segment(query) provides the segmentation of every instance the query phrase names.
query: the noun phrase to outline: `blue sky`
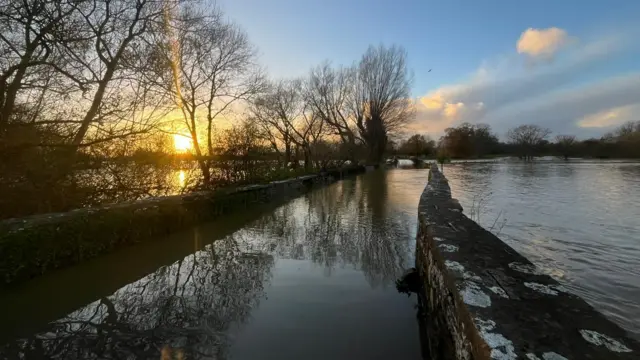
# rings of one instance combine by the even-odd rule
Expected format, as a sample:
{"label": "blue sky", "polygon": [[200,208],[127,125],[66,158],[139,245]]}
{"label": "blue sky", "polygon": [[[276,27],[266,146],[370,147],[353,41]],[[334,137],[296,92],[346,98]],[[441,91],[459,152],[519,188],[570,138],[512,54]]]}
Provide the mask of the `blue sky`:
{"label": "blue sky", "polygon": [[393,1],[335,0],[219,0],[218,4],[228,17],[243,27],[259,50],[260,61],[274,78],[305,76],[311,68],[327,58],[337,64],[349,64],[358,59],[370,44],[399,44],[408,51],[410,68],[414,74],[412,94],[417,100],[417,117],[410,130],[438,136],[444,128],[464,121],[489,123],[500,135],[509,127],[523,123],[537,123],[551,128],[556,133],[573,133],[582,137],[597,136],[628,120],[640,120],[640,28],[640,24],[634,24],[640,14],[640,1],[629,0],[619,1],[564,0],[544,1],[478,0],[456,1],[397,0]]}

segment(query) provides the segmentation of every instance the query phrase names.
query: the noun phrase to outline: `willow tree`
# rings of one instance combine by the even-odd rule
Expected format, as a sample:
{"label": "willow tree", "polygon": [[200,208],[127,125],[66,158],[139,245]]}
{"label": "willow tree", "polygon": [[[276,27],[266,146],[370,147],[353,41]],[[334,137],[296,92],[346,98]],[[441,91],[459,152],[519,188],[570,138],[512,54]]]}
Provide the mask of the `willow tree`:
{"label": "willow tree", "polygon": [[169,31],[165,31],[165,40],[161,45],[166,66],[163,67],[164,90],[172,94],[185,126],[192,140],[194,151],[206,185],[211,181],[211,163],[214,152],[213,135],[214,121],[231,109],[234,103],[250,99],[262,90],[264,81],[260,70],[255,61],[255,51],[244,31],[234,24],[226,20],[220,10],[200,7],[188,3],[179,8],[175,19],[165,19]]}
{"label": "willow tree", "polygon": [[357,65],[352,102],[356,125],[362,139],[369,151],[368,158],[369,162],[378,163],[382,158],[387,145],[389,134],[396,133],[404,127],[413,115],[413,108],[410,96],[411,78],[408,73],[406,61],[406,52],[403,48],[396,46],[386,47],[382,45],[376,47],[370,46]]}
{"label": "willow tree", "polygon": [[307,102],[314,112],[328,125],[347,147],[353,161],[357,145],[364,144],[368,150],[368,160],[373,163],[377,163],[381,160],[387,145],[389,135],[400,131],[413,116],[413,105],[410,97],[411,77],[407,71],[406,52],[403,48],[396,46],[386,47],[382,45],[376,47],[371,46],[357,63],[350,67],[332,68],[328,61],[312,70],[307,87]]}

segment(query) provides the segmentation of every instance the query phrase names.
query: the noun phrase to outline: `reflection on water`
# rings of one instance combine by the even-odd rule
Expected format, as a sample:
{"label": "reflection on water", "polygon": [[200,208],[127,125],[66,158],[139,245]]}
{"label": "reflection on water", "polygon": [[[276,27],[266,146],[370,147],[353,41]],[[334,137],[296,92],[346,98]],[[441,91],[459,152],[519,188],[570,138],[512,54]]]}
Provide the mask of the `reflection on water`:
{"label": "reflection on water", "polygon": [[178,173],[178,185],[180,188],[184,188],[186,183],[186,174],[184,170],[179,170]]}
{"label": "reflection on water", "polygon": [[[133,249],[109,255],[111,271],[136,274],[134,268],[113,265],[126,263],[133,257],[172,256],[170,243],[192,244],[199,251],[175,259],[132,282],[120,284],[114,294],[97,288],[90,303],[57,320],[28,314],[21,303],[34,301],[32,297],[39,289],[19,289],[0,301],[10,311],[23,312],[21,317],[33,330],[0,348],[0,356],[11,358],[102,359],[153,358],[182,356],[186,359],[246,359],[269,358],[287,359],[420,358],[420,352],[413,300],[396,293],[393,283],[403,270],[413,264],[417,203],[427,178],[427,171],[398,170],[387,172],[378,171],[321,188],[261,215],[245,225],[230,229],[229,220],[204,225],[167,240],[158,241],[158,248],[148,252]],[[105,277],[99,266],[67,269],[67,275],[51,274],[25,287],[56,288],[72,273],[94,269],[96,278]],[[57,302],[76,303],[81,292],[71,291],[52,295],[51,303],[38,304],[45,308]]]}
{"label": "reflection on water", "polygon": [[[458,197],[467,214],[483,198],[480,223],[487,228],[494,227],[493,232],[501,231],[499,236],[536,264],[544,271],[564,283],[571,291],[580,296],[614,321],[630,331],[632,336],[640,338],[640,250],[640,163],[600,162],[585,162],[575,161],[568,163],[496,163],[453,165],[445,169],[445,175],[449,178],[454,197]],[[501,224],[503,217],[506,221],[502,229],[493,224]]]}
{"label": "reflection on water", "polygon": [[224,355],[226,342],[225,333],[232,322],[245,321],[250,311],[264,294],[264,287],[274,260],[266,254],[241,253],[232,238],[218,242],[169,266],[160,268],[155,272],[133,283],[123,287],[110,296],[104,297],[52,323],[41,333],[14,343],[3,349],[3,354],[10,358],[18,358],[20,354],[32,358],[88,359],[93,358],[157,358],[158,350],[165,346],[181,349],[187,358],[220,358]]}

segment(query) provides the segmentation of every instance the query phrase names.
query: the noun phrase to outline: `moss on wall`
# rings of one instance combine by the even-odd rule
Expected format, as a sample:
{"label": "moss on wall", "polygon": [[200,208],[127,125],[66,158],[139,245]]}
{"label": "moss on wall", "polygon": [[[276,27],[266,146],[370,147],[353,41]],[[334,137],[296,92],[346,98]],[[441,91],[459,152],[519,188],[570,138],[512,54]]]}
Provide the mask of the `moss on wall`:
{"label": "moss on wall", "polygon": [[317,175],[309,175],[262,185],[253,185],[230,189],[221,189],[214,191],[147,199],[140,201],[96,208],[80,209],[65,213],[39,215],[27,218],[6,220],[0,223],[0,288],[28,280],[53,270],[69,266],[128,245],[150,240],[201,223],[246,207],[252,204],[286,200],[310,190],[315,185],[328,183],[346,176],[365,172],[365,167],[351,167],[326,171]]}

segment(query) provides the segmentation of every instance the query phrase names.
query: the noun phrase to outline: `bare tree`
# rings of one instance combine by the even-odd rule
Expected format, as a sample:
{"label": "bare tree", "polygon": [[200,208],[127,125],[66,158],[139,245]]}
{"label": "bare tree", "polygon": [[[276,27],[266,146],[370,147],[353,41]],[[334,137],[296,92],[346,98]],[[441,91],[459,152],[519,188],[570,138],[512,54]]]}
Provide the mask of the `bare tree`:
{"label": "bare tree", "polygon": [[2,66],[0,77],[0,130],[17,111],[21,116],[18,126],[28,125],[38,131],[52,131],[59,135],[55,142],[27,141],[28,146],[66,146],[73,158],[79,148],[147,132],[155,125],[157,105],[164,102],[140,76],[147,68],[147,37],[154,26],[160,22],[165,9],[174,6],[174,2],[163,2],[151,0],[65,0],[61,1],[41,0],[3,1],[0,10],[0,25],[2,32],[0,39],[0,62]]}
{"label": "bare tree", "polygon": [[[135,146],[142,143],[162,117],[163,95],[154,90],[154,84],[147,82],[142,74],[147,71],[147,42],[150,31],[162,18],[163,3],[152,0],[24,0],[18,1],[0,0],[0,189],[11,189],[18,199],[27,194],[34,199],[23,211],[60,211],[90,203],[99,186],[73,171],[80,166],[95,168],[97,163],[106,164],[97,158],[110,151],[107,156],[115,157],[122,153],[132,153]],[[109,173],[106,167],[99,170]],[[174,6],[172,1],[165,6]]]}
{"label": "bare tree", "polygon": [[317,144],[322,141],[326,133],[326,128],[321,118],[314,113],[305,108],[300,122],[293,128],[296,134],[297,144],[303,148],[305,168],[308,169],[312,166],[312,161],[316,161],[316,167],[317,165],[316,152]]}
{"label": "bare tree", "polygon": [[269,140],[275,152],[281,154],[278,145],[284,146],[284,154],[285,164],[290,162],[292,154],[292,144],[303,151],[305,163],[305,168],[309,169],[311,165],[313,149],[313,144],[320,140],[326,128],[322,119],[310,110],[311,107],[306,104],[302,88],[303,80],[283,80],[272,83],[267,92],[255,100],[251,107],[252,115],[256,119],[263,129],[265,137]]}
{"label": "bare tree", "polygon": [[[234,103],[249,99],[263,90],[263,78],[260,70],[254,62],[255,52],[246,35],[238,26],[225,20],[222,13],[216,9],[199,8],[187,3],[179,9],[180,13],[169,27],[175,30],[173,34],[165,33],[165,41],[161,43],[164,63],[161,79],[165,90],[175,96],[176,104],[193,142],[193,146],[206,184],[210,182],[210,165],[211,157],[214,153],[213,134],[213,124],[216,119],[230,109]],[[202,140],[206,141],[206,148],[201,145]],[[175,40],[169,37],[176,36]]]}
{"label": "bare tree", "polygon": [[54,50],[57,42],[67,41],[71,34],[67,31],[70,24],[71,15],[76,9],[75,3],[68,1],[48,1],[42,0],[20,1],[1,0],[0,5],[0,132],[5,127],[18,107],[20,100],[25,100],[25,94],[35,90],[42,95],[46,87],[53,87],[51,70],[50,66],[59,67],[55,60],[59,54]]}
{"label": "bare tree", "polygon": [[333,69],[328,61],[311,70],[305,91],[305,99],[310,111],[327,125],[348,150],[349,160],[355,160],[355,147],[361,140],[356,129],[352,103],[353,97],[353,87],[356,76],[354,69],[341,67]]}
{"label": "bare tree", "polygon": [[528,161],[533,159],[533,155],[535,151],[551,133],[551,130],[537,125],[525,124],[508,130],[507,134],[507,138],[510,143],[518,147],[520,153],[523,158]]}
{"label": "bare tree", "polygon": [[575,135],[556,135],[555,140],[558,148],[565,160],[572,154],[573,148],[577,143]]}
{"label": "bare tree", "polygon": [[371,46],[363,56],[358,65],[354,93],[352,101],[357,127],[361,137],[369,149],[369,161],[376,163],[380,161],[386,148],[389,134],[401,130],[413,115],[410,93],[411,79],[407,71],[406,62],[406,52],[403,48],[396,46],[386,47],[382,45],[376,47]]}
{"label": "bare tree", "polygon": [[277,145],[282,144],[284,147],[284,164],[288,164],[291,160],[292,152],[292,144],[299,142],[293,137],[297,134],[295,127],[298,120],[302,115],[304,111],[304,102],[300,90],[301,82],[297,80],[288,81],[283,80],[270,84],[267,91],[264,95],[257,97],[251,106],[251,114],[257,120],[275,151],[279,154],[281,153]]}
{"label": "bare tree", "polygon": [[[170,2],[163,2],[152,0],[91,0],[78,7],[79,16],[84,21],[82,37],[88,42],[90,51],[79,52],[72,48],[66,47],[66,55],[76,66],[81,67],[84,78],[76,80],[84,85],[81,103],[87,105],[78,127],[73,136],[71,143],[73,150],[89,144],[83,142],[88,134],[98,137],[91,142],[108,140],[142,133],[149,130],[149,126],[138,127],[136,121],[130,120],[133,113],[144,114],[152,94],[150,89],[141,81],[140,72],[147,64],[145,54],[139,52],[140,48],[147,50],[145,38],[161,21],[167,6],[175,6]],[[104,129],[101,124],[110,124],[110,128]]]}

